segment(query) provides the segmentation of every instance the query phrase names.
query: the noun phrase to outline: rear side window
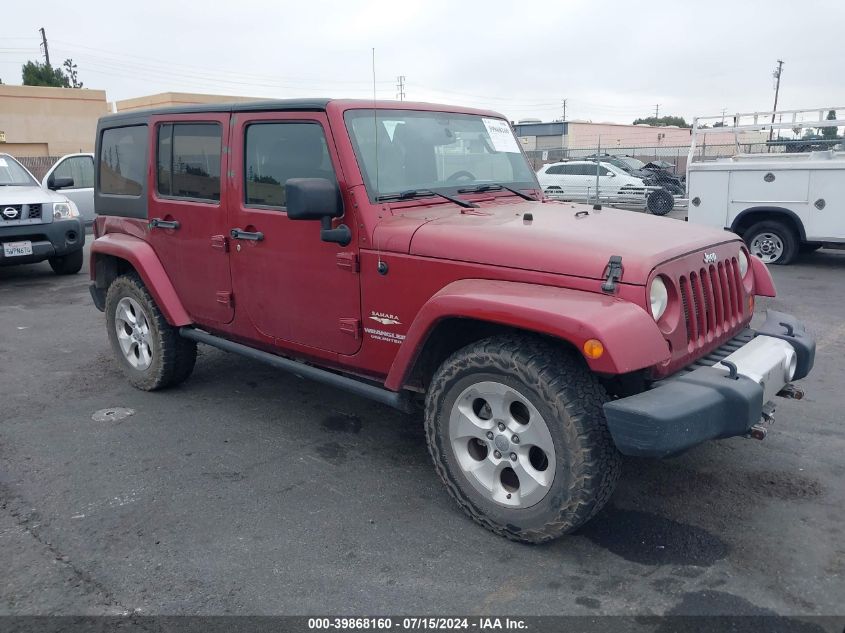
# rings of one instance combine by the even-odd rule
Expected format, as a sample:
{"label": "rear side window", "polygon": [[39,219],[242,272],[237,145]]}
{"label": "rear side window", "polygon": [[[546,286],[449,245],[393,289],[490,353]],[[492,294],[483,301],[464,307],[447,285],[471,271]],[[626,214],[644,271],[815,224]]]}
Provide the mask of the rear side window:
{"label": "rear side window", "polygon": [[219,201],[221,193],[220,171],[221,159],[222,131],[218,123],[187,123],[185,124],[167,124],[159,126],[157,149],[157,190],[159,194],[167,196],[213,201]]}
{"label": "rear side window", "polygon": [[324,178],[336,183],[336,177],[331,161],[322,127],[316,123],[258,123],[247,126],[245,153],[246,204],[284,207],[286,203],[284,186],[289,178]]}
{"label": "rear side window", "polygon": [[546,173],[552,175],[559,175],[563,173],[563,166],[561,165],[554,165],[547,168]]}
{"label": "rear side window", "polygon": [[58,164],[52,175],[53,178],[70,178],[74,181],[72,188],[92,188],[94,185],[94,174],[93,159],[89,156],[78,156],[65,159]]}
{"label": "rear side window", "polygon": [[100,192],[106,194],[132,196],[137,197],[141,195],[144,183],[147,127],[144,125],[104,129],[101,143],[99,173]]}

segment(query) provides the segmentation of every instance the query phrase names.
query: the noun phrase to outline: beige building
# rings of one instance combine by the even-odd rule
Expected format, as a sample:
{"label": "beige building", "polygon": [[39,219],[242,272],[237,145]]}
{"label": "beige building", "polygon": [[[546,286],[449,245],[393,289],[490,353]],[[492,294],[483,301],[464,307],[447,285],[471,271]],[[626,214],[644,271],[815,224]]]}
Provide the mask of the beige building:
{"label": "beige building", "polygon": [[240,102],[262,100],[258,98],[226,95],[218,95],[191,93],[168,92],[124,100],[115,102],[115,107],[117,112],[185,105]]}
{"label": "beige building", "polygon": [[69,153],[93,151],[98,118],[109,111],[105,90],[99,90],[8,85],[0,85],[0,151],[19,157],[59,156]]}

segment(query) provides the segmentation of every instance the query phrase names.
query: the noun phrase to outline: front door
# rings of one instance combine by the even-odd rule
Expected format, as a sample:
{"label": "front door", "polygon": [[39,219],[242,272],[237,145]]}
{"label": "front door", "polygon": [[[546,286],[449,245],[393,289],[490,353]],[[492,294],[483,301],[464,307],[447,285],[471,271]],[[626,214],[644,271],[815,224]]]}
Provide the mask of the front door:
{"label": "front door", "polygon": [[226,203],[229,182],[225,175],[228,169],[229,114],[210,113],[201,117],[180,115],[153,117],[151,124],[151,156],[155,157],[149,200],[149,240],[161,261],[182,303],[192,319],[202,324],[228,323],[234,316],[231,281],[227,249],[227,214]]}
{"label": "front door", "polygon": [[43,185],[50,189],[55,189],[54,182],[56,178],[69,178],[73,180],[73,185],[62,188],[58,191],[67,197],[75,203],[85,224],[92,224],[95,218],[94,205],[94,174],[93,157],[88,154],[79,154],[65,157],[53,166],[44,179]]}
{"label": "front door", "polygon": [[354,354],[361,346],[360,301],[355,225],[347,204],[345,222],[353,231],[353,241],[346,247],[320,241],[320,223],[316,221],[289,220],[285,210],[285,182],[291,178],[324,178],[343,186],[344,181],[325,115],[321,113],[239,113],[234,115],[232,164],[236,166],[230,203],[230,229],[241,231],[232,236],[230,260],[237,311],[244,310],[255,329],[265,336],[275,338],[280,346],[289,344],[342,354]]}

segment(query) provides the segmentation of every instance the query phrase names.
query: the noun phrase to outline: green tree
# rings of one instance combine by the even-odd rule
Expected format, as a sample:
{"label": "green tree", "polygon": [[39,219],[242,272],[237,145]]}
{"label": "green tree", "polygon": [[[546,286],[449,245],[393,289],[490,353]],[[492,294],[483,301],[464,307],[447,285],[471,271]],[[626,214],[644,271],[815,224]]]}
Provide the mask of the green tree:
{"label": "green tree", "polygon": [[[823,139],[828,140],[834,140],[838,138],[837,131],[837,127],[825,127],[821,129],[821,135]],[[827,115],[826,119],[831,121],[836,120],[837,116],[835,110],[830,110]]]}
{"label": "green tree", "polygon": [[83,88],[83,83],[78,80],[77,64],[75,64],[71,58],[64,60],[63,67],[66,75],[69,79],[72,88]]}
{"label": "green tree", "polygon": [[653,116],[635,119],[632,124],[646,124],[652,126],[665,126],[672,125],[684,128],[692,127],[685,121],[683,117],[667,115],[660,117],[655,117]]}
{"label": "green tree", "polygon": [[70,83],[68,78],[61,69],[55,68],[45,63],[29,61],[22,66],[22,85],[37,86],[70,87]]}

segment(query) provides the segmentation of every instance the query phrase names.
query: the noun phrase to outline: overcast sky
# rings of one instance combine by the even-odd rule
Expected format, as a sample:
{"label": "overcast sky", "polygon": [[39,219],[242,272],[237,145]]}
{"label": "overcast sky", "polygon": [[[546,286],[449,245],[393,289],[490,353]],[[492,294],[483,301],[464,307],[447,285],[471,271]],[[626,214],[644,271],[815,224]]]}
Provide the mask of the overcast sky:
{"label": "overcast sky", "polygon": [[371,48],[375,47],[378,98],[396,98],[396,76],[406,76],[406,99],[495,108],[513,120],[531,117],[547,120],[562,117],[562,98],[567,98],[567,119],[626,122],[655,113],[692,116],[771,109],[774,95],[772,73],[778,58],[785,60],[779,105],[780,109],[845,106],[845,2],[838,0],[807,1],[664,1],[569,0],[524,2],[448,0],[346,0],[199,2],[148,0],[68,3],[43,0],[39,2],[4,2],[0,24],[0,80],[19,85],[21,62],[40,58],[38,27],[45,27],[53,66],[72,56],[85,87],[105,89],[110,101],[169,91],[198,92],[265,97],[326,96],[368,98],[372,96]]}

